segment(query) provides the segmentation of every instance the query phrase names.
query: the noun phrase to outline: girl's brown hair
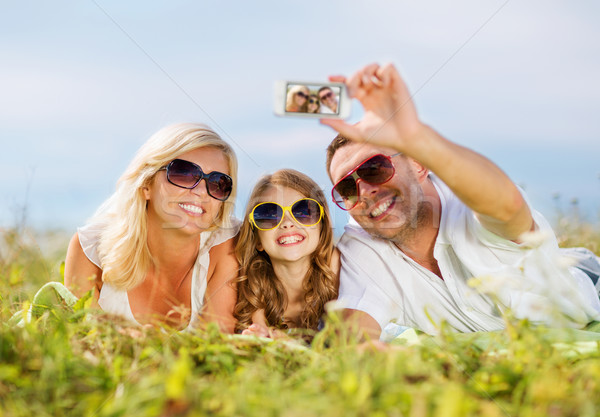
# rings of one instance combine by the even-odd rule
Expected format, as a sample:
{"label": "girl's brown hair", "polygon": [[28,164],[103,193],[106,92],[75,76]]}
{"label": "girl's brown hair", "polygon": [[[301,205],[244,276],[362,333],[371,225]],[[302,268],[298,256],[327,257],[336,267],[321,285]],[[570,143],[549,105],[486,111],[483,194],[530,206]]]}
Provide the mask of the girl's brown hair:
{"label": "girl's brown hair", "polygon": [[333,252],[333,236],[332,225],[326,200],[323,192],[313,180],[304,174],[291,169],[283,169],[260,179],[254,188],[248,201],[236,248],[236,256],[242,268],[238,280],[238,299],[234,312],[237,322],[235,331],[240,332],[252,324],[252,315],[256,310],[263,309],[269,326],[282,328],[284,314],[288,301],[284,287],[275,274],[268,253],[256,249],[259,242],[258,232],[249,222],[249,215],[267,189],[274,186],[283,186],[297,191],[307,197],[315,199],[323,206],[324,212],[322,220],[319,243],[312,257],[311,265],[303,281],[304,297],[304,308],[300,317],[300,327],[316,330],[320,319],[324,312],[325,303],[336,298],[338,290],[338,278],[330,266]]}

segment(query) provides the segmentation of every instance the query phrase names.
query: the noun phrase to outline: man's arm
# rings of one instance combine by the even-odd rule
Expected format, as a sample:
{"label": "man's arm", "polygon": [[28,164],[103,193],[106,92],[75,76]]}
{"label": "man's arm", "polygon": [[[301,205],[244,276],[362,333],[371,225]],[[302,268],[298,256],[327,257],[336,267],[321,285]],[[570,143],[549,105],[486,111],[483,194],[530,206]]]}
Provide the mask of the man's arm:
{"label": "man's arm", "polygon": [[348,79],[341,76],[330,77],[330,81],[343,82],[347,84],[350,96],[360,100],[365,110],[364,118],[354,126],[339,120],[326,119],[321,122],[330,126],[347,138],[360,142],[367,142],[373,145],[391,148],[403,153],[433,172],[470,208],[474,211],[485,228],[509,240],[516,240],[523,233],[532,229],[533,221],[529,208],[517,187],[500,168],[480,154],[447,140],[434,130],[420,121],[413,102],[407,87],[393,65],[389,64],[381,67],[375,63],[365,67]]}
{"label": "man's arm", "polygon": [[349,309],[345,309],[343,312],[344,322],[350,330],[351,335],[361,341],[378,341],[381,334],[381,328],[377,321],[372,316],[365,312],[359,310]]}

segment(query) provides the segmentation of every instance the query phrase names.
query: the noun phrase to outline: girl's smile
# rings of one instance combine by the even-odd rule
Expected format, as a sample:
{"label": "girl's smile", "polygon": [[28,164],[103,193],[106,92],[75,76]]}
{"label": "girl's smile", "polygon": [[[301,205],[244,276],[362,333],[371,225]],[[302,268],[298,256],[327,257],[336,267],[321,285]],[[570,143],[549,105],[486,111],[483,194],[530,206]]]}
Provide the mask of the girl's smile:
{"label": "girl's smile", "polygon": [[[280,224],[276,228],[269,230],[258,230],[259,244],[257,249],[266,251],[273,263],[282,262],[309,262],[319,243],[321,223],[308,227],[301,224],[292,217],[289,212],[285,212],[284,216]],[[290,206],[300,199],[306,197],[296,190],[282,186],[270,186],[263,194],[260,198],[261,202],[274,202],[284,206]]]}

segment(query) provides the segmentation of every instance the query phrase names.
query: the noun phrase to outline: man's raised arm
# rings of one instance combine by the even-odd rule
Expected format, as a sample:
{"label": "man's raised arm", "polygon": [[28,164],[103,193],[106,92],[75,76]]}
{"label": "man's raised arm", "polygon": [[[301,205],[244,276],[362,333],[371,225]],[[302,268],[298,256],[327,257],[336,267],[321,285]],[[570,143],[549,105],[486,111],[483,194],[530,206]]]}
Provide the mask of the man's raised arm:
{"label": "man's raised arm", "polygon": [[382,66],[372,64],[365,67],[347,79],[342,76],[329,77],[331,81],[346,83],[350,96],[358,99],[364,107],[365,114],[361,121],[353,126],[340,120],[326,119],[321,122],[328,125],[346,137],[358,142],[367,142],[373,145],[392,148],[414,159],[438,176],[466,205],[474,211],[485,228],[509,240],[517,240],[520,235],[533,227],[533,220],[529,208],[517,187],[500,168],[483,156],[471,150],[456,144],[444,138],[436,131],[419,120],[414,104],[407,87],[394,66],[390,64]]}

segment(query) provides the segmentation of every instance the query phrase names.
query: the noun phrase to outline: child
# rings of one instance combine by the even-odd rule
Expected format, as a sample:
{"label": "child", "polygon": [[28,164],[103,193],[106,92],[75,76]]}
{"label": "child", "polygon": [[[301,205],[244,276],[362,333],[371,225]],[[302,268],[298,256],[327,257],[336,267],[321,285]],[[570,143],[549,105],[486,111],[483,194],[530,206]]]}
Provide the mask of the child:
{"label": "child", "polygon": [[340,266],[339,253],[334,247],[332,226],[324,194],[315,182],[307,176],[295,170],[284,169],[262,178],[255,187],[248,201],[244,222],[241,228],[235,252],[242,268],[238,282],[238,299],[234,314],[237,320],[236,331],[261,336],[273,336],[280,329],[299,328],[317,330],[326,303],[337,298]]}

